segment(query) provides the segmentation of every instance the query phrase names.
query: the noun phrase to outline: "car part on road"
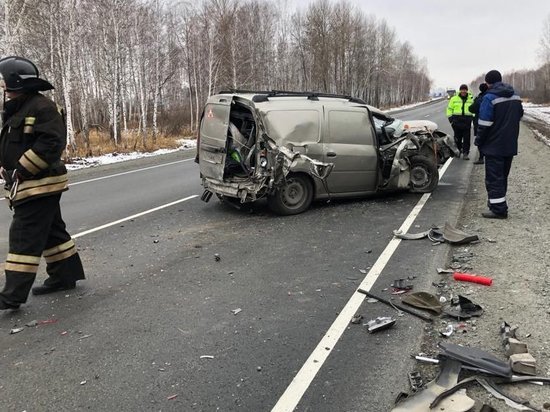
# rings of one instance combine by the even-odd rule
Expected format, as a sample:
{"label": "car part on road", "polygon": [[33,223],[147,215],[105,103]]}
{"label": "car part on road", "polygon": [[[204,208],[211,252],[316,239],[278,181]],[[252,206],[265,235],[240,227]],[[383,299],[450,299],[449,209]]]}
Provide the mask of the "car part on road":
{"label": "car part on road", "polygon": [[444,226],[443,233],[443,237],[446,242],[457,245],[470,243],[479,240],[479,235],[472,235],[465,232],[456,228],[447,222],[446,222]]}
{"label": "car part on road", "polygon": [[459,294],[456,304],[452,304],[447,307],[443,309],[443,313],[448,316],[455,318],[459,320],[464,319],[468,319],[472,317],[477,317],[483,315],[483,309],[480,305],[476,304],[469,299]]}
{"label": "car part on road", "polygon": [[427,231],[416,233],[403,233],[399,230],[394,230],[393,233],[394,236],[400,239],[407,240],[417,240],[425,238],[428,236],[429,231]]}
{"label": "car part on road", "polygon": [[377,317],[377,318],[370,321],[365,324],[369,333],[373,333],[390,328],[391,327],[396,323],[396,319],[389,317]]}
{"label": "car part on road", "polygon": [[413,392],[417,392],[418,390],[422,389],[424,385],[421,373],[417,371],[413,371],[408,374],[409,384],[410,382],[411,389]]}
{"label": "car part on road", "polygon": [[400,279],[395,279],[391,285],[392,288],[399,290],[403,290],[407,291],[413,289],[413,285],[407,282],[409,280],[407,279],[402,278]]}
{"label": "car part on road", "polygon": [[493,355],[487,352],[477,348],[466,347],[446,342],[440,342],[438,345],[441,350],[441,355],[448,358],[454,359],[460,362],[483,370],[490,374],[497,376],[508,378],[512,377],[512,369],[508,363],[500,360]]}
{"label": "car part on road", "polygon": [[511,327],[508,323],[504,321],[500,327],[500,331],[502,340],[502,344],[505,350],[506,355],[510,356],[515,354],[528,353],[528,349],[526,344],[518,340],[516,334],[517,330],[517,326]]}
{"label": "car part on road", "polygon": [[402,302],[408,305],[421,309],[429,311],[437,315],[440,315],[442,311],[442,306],[438,298],[432,294],[425,292],[421,291],[419,292],[415,292],[409,295],[402,298]]}
{"label": "car part on road", "polygon": [[449,337],[453,334],[455,330],[453,325],[452,324],[448,324],[444,331],[440,331],[440,335],[445,337]]}
{"label": "car part on road", "polygon": [[492,278],[467,273],[455,272],[453,275],[454,280],[475,283],[487,286],[491,286],[492,284]]}
{"label": "car part on road", "polygon": [[399,304],[373,294],[370,292],[360,288],[356,291],[363,294],[364,294],[368,297],[379,301],[385,304],[393,307],[398,310],[408,313],[428,322],[432,322],[433,321],[432,317],[415,311],[411,309]]}
{"label": "car part on road", "polygon": [[[425,389],[417,392],[396,405],[391,412],[425,412],[430,410],[430,405],[440,394],[453,387],[457,384],[461,368],[460,362],[450,359],[446,359],[441,362],[440,371],[437,378],[428,383]],[[440,401],[440,409],[449,412],[466,412],[471,410],[475,406],[475,401],[467,396],[464,389],[462,392],[454,393],[450,396],[445,398]]]}
{"label": "car part on road", "polygon": [[363,315],[361,314],[357,314],[353,316],[350,322],[353,324],[360,324],[363,318]]}

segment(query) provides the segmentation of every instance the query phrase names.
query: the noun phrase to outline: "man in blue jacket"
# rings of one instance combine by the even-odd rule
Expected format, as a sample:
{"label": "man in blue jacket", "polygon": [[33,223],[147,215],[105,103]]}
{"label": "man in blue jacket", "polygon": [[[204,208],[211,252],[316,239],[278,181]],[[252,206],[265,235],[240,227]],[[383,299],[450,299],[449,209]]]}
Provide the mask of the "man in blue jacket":
{"label": "man in blue jacket", "polygon": [[501,73],[496,70],[490,70],[484,78],[489,88],[482,100],[479,113],[478,130],[475,142],[485,159],[485,181],[488,194],[488,211],[482,213],[483,218],[504,219],[508,218],[508,207],[506,202],[507,182],[513,158],[517,153],[518,147],[519,125],[520,120],[523,115],[523,109],[521,100],[511,85],[503,83]]}

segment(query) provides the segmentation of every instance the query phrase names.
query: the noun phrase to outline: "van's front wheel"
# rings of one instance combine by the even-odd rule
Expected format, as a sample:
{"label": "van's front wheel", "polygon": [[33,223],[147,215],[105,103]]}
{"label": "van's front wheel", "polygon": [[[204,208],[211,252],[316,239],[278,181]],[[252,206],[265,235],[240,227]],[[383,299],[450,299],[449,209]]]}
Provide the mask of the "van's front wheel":
{"label": "van's front wheel", "polygon": [[421,193],[428,193],[433,191],[437,187],[439,180],[437,165],[427,157],[420,155],[410,157],[410,184],[412,192]]}
{"label": "van's front wheel", "polygon": [[275,213],[283,215],[289,215],[298,214],[308,209],[312,202],[313,198],[313,186],[311,181],[306,175],[298,174],[287,176],[285,184],[276,190],[275,193],[268,198],[268,205]]}

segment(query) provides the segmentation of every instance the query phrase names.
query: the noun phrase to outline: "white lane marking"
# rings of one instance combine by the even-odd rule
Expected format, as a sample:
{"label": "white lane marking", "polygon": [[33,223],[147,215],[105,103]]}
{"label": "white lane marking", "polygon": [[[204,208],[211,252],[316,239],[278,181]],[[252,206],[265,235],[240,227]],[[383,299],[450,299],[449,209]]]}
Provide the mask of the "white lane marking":
{"label": "white lane marking", "polygon": [[[195,159],[193,158],[176,161],[148,167],[129,171],[119,173],[105,176],[86,180],[73,183],[70,183],[69,186],[74,186],[86,183],[97,181],[129,174],[152,169],[171,165],[189,161]],[[3,196],[0,200],[7,200]]]}
{"label": "white lane marking", "polygon": [[[271,412],[292,412],[297,406],[305,392],[347,328],[351,319],[364,301],[365,296],[355,291],[316,347],[273,408]],[[368,291],[378,278],[402,240],[394,237],[387,246],[358,287]],[[423,195],[398,230],[407,232],[431,195],[431,192]],[[440,176],[444,175],[452,160],[451,157],[440,170]]]}
{"label": "white lane marking", "polygon": [[148,170],[152,169],[171,165],[189,161],[194,159],[192,158],[187,159],[166,163],[159,165],[152,166],[119,173],[114,174],[96,178],[90,179],[69,184],[69,186],[74,186],[82,184],[106,179],[134,173]]}
{"label": "white lane marking", "polygon": [[198,197],[198,195],[193,195],[191,196],[177,200],[173,202],[159,206],[155,208],[144,211],[137,214],[105,224],[79,233],[72,236],[72,238],[78,238],[98,231],[121,223],[129,220],[137,218],[156,211],[178,204],[194,198]]}

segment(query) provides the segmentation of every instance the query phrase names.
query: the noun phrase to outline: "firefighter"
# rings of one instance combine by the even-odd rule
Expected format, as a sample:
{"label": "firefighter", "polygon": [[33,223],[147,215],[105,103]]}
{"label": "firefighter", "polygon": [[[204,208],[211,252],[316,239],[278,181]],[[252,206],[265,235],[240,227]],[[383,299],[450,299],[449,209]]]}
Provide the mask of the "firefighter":
{"label": "firefighter", "polygon": [[0,85],[4,91],[4,104],[0,137],[0,172],[5,183],[6,197],[13,212],[13,217],[9,231],[9,251],[5,265],[5,285],[0,294],[0,310],[16,309],[26,301],[36,276],[41,256],[45,258],[48,276],[43,285],[32,289],[33,294],[38,295],[75,288],[77,280],[84,279],[84,270],[74,242],[67,232],[61,216],[60,205],[61,192],[68,190],[67,170],[60,158],[66,144],[66,129],[64,119],[54,102],[39,92],[55,88],[48,82],[40,78],[38,70],[34,63],[22,57],[11,56],[0,59]]}
{"label": "firefighter", "polygon": [[470,105],[473,103],[473,95],[468,91],[468,87],[466,84],[462,84],[459,88],[459,93],[450,98],[446,113],[453,129],[455,141],[459,150],[463,155],[463,160],[469,160],[470,144],[471,137],[470,132],[472,123],[473,115],[469,110]]}
{"label": "firefighter", "polygon": [[506,198],[508,177],[511,167],[513,156],[517,155],[518,146],[519,126],[520,120],[523,115],[523,109],[521,100],[511,85],[503,83],[501,73],[496,70],[491,70],[486,74],[485,79],[488,89],[482,100],[479,113],[478,130],[474,143],[485,157],[485,181],[488,194],[488,211],[482,213],[483,218],[498,219],[506,219],[508,215],[508,208]]}

